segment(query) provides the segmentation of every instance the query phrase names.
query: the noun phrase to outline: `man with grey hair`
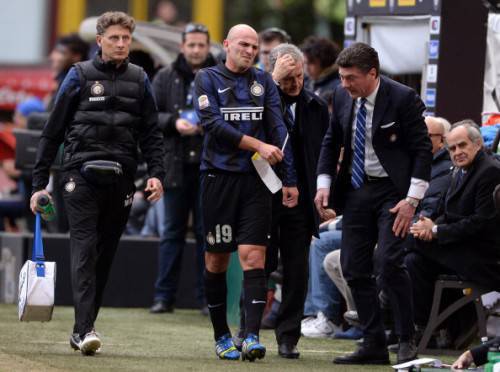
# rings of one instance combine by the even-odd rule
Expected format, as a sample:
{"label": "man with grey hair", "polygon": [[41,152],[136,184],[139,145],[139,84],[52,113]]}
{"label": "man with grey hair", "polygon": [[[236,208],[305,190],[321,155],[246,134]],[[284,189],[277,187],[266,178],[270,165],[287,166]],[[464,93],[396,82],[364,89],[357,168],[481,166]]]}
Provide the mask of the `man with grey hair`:
{"label": "man with grey hair", "polygon": [[277,318],[275,332],[278,345],[278,353],[281,357],[294,359],[300,357],[296,346],[300,337],[301,325],[307,288],[308,274],[308,257],[311,235],[318,236],[319,217],[313,203],[316,186],[315,174],[321,143],[328,126],[329,116],[326,102],[312,92],[304,89],[304,59],[302,53],[294,44],[280,44],[270,52],[270,62],[273,79],[278,86],[282,105],[282,109],[289,136],[288,144],[292,149],[298,181],[299,196],[298,205],[292,206],[287,197],[280,192],[273,196],[271,244],[267,251],[266,260],[266,273],[276,270],[279,250],[283,267],[283,278],[282,299]]}
{"label": "man with grey hair", "polygon": [[409,229],[417,241],[415,251],[406,256],[405,260],[412,282],[416,326],[423,329],[427,323],[431,307],[435,280],[441,274],[450,273],[492,289],[500,287],[500,250],[500,233],[498,229],[500,222],[499,215],[494,206],[492,195],[494,189],[500,182],[500,165],[484,152],[482,138],[478,127],[472,120],[464,120],[453,125],[446,137],[446,145],[455,168],[450,185],[444,198],[443,207],[435,220],[423,216]]}

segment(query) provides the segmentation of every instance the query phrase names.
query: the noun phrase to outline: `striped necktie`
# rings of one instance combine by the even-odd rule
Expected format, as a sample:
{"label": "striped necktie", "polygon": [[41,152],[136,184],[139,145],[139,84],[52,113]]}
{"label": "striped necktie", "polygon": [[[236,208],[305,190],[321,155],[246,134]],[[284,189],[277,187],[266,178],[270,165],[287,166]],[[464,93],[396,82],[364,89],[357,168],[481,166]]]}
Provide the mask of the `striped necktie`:
{"label": "striped necktie", "polygon": [[294,113],[292,109],[292,104],[286,104],[285,117],[285,119],[287,123],[288,130],[290,131],[293,129],[295,122],[295,117]]}
{"label": "striped necktie", "polygon": [[354,151],[352,163],[352,174],[351,183],[354,189],[359,189],[363,184],[365,173],[364,169],[365,153],[365,145],[366,123],[366,109],[365,105],[366,101],[366,98],[362,98],[356,117],[356,126],[354,142]]}

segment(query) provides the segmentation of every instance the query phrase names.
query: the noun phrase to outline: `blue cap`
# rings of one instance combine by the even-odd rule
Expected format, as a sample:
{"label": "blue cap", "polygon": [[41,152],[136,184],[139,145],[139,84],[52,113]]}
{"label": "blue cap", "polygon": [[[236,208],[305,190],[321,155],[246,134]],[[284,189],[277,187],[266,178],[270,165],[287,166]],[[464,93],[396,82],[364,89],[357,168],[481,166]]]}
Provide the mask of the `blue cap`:
{"label": "blue cap", "polygon": [[46,111],[42,100],[36,97],[32,97],[25,100],[17,104],[16,109],[19,113],[26,117],[30,114],[34,112],[44,112]]}

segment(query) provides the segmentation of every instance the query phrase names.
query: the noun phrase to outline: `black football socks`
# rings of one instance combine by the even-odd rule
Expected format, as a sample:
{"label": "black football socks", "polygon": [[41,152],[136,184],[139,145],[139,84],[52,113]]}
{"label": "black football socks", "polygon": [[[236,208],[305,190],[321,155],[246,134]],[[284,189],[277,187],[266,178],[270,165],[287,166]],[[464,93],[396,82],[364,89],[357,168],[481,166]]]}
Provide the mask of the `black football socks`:
{"label": "black football socks", "polygon": [[245,336],[251,333],[259,336],[259,332],[261,320],[266,303],[267,285],[264,269],[251,269],[253,270],[244,271],[243,276],[244,274],[244,299],[246,319],[245,325],[246,329]]}
{"label": "black football socks", "polygon": [[211,322],[212,321],[214,332],[215,341],[225,334],[230,333],[227,323],[226,309],[227,307],[227,295],[226,272],[218,273],[213,273],[205,270],[204,275],[205,289],[207,304],[209,310]]}

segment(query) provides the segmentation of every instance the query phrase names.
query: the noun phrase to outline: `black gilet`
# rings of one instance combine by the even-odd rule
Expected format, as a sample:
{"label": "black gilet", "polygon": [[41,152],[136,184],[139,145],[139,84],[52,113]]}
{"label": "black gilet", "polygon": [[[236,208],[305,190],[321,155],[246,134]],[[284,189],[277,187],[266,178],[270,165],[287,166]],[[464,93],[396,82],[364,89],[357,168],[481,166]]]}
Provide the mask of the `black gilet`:
{"label": "black gilet", "polygon": [[65,166],[78,165],[84,161],[98,159],[115,160],[133,167],[137,158],[137,128],[141,123],[141,105],[144,95],[144,73],[142,68],[126,61],[117,68],[114,64],[104,62],[99,55],[92,60],[75,64],[80,80],[80,99],[74,115],[66,134],[64,162]]}

